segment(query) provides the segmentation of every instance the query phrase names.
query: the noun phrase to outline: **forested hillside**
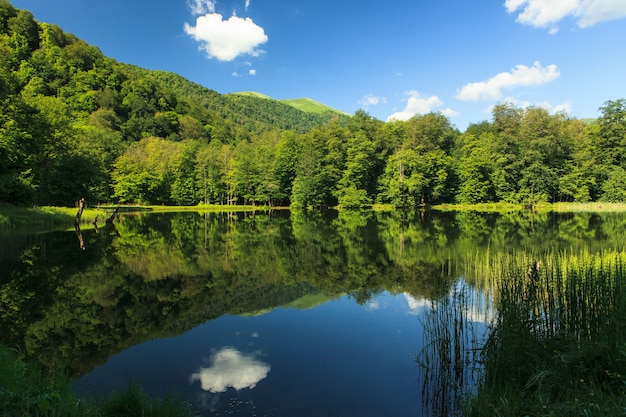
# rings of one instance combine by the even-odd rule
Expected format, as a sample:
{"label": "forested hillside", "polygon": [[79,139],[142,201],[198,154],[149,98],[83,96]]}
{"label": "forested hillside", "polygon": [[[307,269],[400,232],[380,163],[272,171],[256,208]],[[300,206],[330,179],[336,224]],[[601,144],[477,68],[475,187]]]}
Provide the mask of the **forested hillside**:
{"label": "forested hillside", "polygon": [[505,103],[495,106],[491,120],[474,123],[462,134],[439,112],[416,116],[407,121],[382,122],[359,110],[351,117],[332,111],[321,113],[301,110],[285,103],[251,94],[221,94],[191,82],[175,74],[138,68],[103,56],[99,49],[51,24],[36,22],[29,11],[16,9],[6,0],[0,0],[0,204],[72,205],[81,196],[92,202],[170,204],[233,203],[358,207],[377,202],[406,207],[453,201],[468,203],[499,201],[531,203],[541,201],[626,201],[626,100],[618,99],[602,103],[600,119],[590,125],[562,114],[552,115],[542,108],[519,108]]}

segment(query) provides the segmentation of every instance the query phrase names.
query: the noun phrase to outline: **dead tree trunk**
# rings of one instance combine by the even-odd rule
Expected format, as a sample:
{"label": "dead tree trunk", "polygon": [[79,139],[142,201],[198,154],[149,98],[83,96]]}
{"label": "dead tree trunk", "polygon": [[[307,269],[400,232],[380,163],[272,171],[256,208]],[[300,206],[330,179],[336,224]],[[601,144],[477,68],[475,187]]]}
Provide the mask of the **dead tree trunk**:
{"label": "dead tree trunk", "polygon": [[86,206],[86,202],[85,198],[81,198],[78,203],[79,205],[79,209],[76,215],[75,220],[75,224],[77,227],[80,223],[81,218],[83,211]]}

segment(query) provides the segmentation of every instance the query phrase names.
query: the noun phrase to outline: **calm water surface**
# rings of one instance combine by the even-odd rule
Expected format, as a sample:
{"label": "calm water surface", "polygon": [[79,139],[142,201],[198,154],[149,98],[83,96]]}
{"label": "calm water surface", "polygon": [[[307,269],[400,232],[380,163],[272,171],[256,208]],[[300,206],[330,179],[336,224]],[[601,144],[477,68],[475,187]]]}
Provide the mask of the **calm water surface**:
{"label": "calm water surface", "polygon": [[416,360],[433,338],[424,315],[462,284],[478,302],[465,316],[475,328],[472,342],[480,342],[486,315],[483,293],[490,285],[477,271],[497,252],[521,250],[545,251],[583,249],[591,252],[620,247],[626,227],[626,220],[622,214],[508,215],[461,213],[305,213],[275,212],[270,214],[216,214],[184,213],[120,215],[111,226],[81,230],[0,233],[0,343],[18,348],[45,366],[70,369],[79,393],[98,395],[125,388],[129,381],[138,382],[150,395],[161,396],[172,390],[187,399],[201,415],[272,416],[420,416],[430,414],[422,397],[424,377]]}

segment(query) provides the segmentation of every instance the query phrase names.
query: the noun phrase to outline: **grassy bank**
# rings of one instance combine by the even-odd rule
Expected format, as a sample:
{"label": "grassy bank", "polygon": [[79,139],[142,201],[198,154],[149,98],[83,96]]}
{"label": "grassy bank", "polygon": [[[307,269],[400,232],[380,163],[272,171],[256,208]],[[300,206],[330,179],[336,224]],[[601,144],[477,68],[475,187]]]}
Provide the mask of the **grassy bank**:
{"label": "grassy bank", "polygon": [[469,401],[468,416],[609,416],[626,415],[626,254],[621,252],[594,256],[560,254],[548,259],[537,260],[524,255],[493,266],[501,271],[501,282],[495,292],[497,313],[481,355],[482,377],[477,394]]}
{"label": "grassy bank", "polygon": [[[30,208],[20,207],[0,207],[0,227],[37,227],[60,226],[73,227],[78,208],[52,207],[47,206]],[[235,206],[213,205],[183,206],[129,206],[107,205],[94,208],[88,208],[84,210],[81,219],[81,224],[91,224],[97,219],[98,224],[104,223],[105,219],[109,217],[115,209],[119,207],[119,212],[140,212],[144,211],[157,212],[246,212],[270,210],[268,206]]]}
{"label": "grassy bank", "polygon": [[161,400],[150,399],[136,384],[130,384],[125,391],[113,393],[98,401],[92,398],[79,398],[71,388],[68,377],[62,373],[46,374],[39,367],[24,362],[16,352],[4,347],[0,347],[0,414],[4,417],[40,416],[113,417],[123,416],[132,417],[191,417],[193,414],[189,406],[174,396],[168,396]]}
{"label": "grassy bank", "polygon": [[[561,212],[565,213],[586,212],[626,212],[626,203],[612,203],[595,202],[591,203],[539,203],[532,209],[537,212]],[[528,210],[528,207],[522,204],[516,204],[499,202],[497,203],[463,204],[445,204],[432,206],[432,210],[445,211],[468,211],[491,212],[508,212]]]}
{"label": "grassy bank", "polygon": [[[422,371],[424,406],[432,416],[510,417],[519,416],[626,416],[626,251],[591,255],[587,253],[561,253],[537,257],[525,252],[491,258],[480,269],[490,284],[480,293],[469,287],[457,287],[449,297],[434,301],[424,317],[425,348],[417,359]],[[488,325],[485,334],[478,324],[472,318],[487,319]]]}
{"label": "grassy bank", "polygon": [[[57,226],[64,225],[73,226],[78,210],[77,208],[51,207],[36,207],[32,208],[14,207],[0,207],[0,227],[15,227],[30,226],[34,227]],[[83,223],[92,223],[99,212],[102,217],[104,212],[93,209],[85,209],[81,218]]]}

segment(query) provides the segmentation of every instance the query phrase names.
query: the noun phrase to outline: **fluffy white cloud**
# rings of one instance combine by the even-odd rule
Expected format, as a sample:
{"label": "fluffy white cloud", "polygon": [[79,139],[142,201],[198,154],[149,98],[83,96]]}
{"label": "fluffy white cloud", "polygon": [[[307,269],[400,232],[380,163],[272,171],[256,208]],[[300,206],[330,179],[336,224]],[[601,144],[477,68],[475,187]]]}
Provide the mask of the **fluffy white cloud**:
{"label": "fluffy white cloud", "polygon": [[192,374],[190,378],[191,382],[200,381],[202,390],[214,393],[226,391],[228,387],[232,387],[237,390],[248,388],[254,388],[258,382],[265,378],[270,370],[269,365],[251,356],[247,356],[232,348],[223,348],[212,357],[210,368],[201,368],[199,372]]}
{"label": "fluffy white cloud", "polygon": [[575,18],[579,27],[583,28],[591,26],[599,22],[621,18],[626,16],[626,2],[622,0],[506,0],[504,6],[509,13],[514,13],[519,11],[517,18],[518,22],[532,26],[539,27],[551,27],[551,33],[555,33],[558,29],[556,25],[559,21],[566,17],[571,17]]}
{"label": "fluffy white cloud", "polygon": [[539,86],[557,79],[561,75],[557,67],[553,64],[543,68],[539,62],[535,62],[533,66],[518,65],[509,72],[503,72],[498,74],[486,81],[470,83],[461,88],[456,97],[457,99],[465,101],[492,101],[499,100],[503,97],[502,90],[507,89],[512,89],[523,86]]}
{"label": "fluffy white cloud", "polygon": [[248,71],[248,75],[255,76],[257,72],[256,69],[251,69]]}
{"label": "fluffy white cloud", "polygon": [[208,13],[197,18],[195,27],[185,23],[184,28],[185,32],[201,43],[201,48],[205,50],[210,58],[215,58],[221,61],[231,61],[240,55],[249,54],[247,55],[258,56],[262,51],[257,48],[266,42],[268,38],[262,27],[258,26],[249,18],[241,18],[234,15],[225,21],[220,13]]}
{"label": "fluffy white cloud", "polygon": [[[413,90],[406,93],[408,95],[407,104],[404,110],[400,112],[397,112],[389,116],[387,120],[406,120],[418,114],[426,114],[432,112],[434,108],[442,106],[443,103],[438,96],[422,97],[418,91]],[[450,111],[452,110],[446,109]]]}

